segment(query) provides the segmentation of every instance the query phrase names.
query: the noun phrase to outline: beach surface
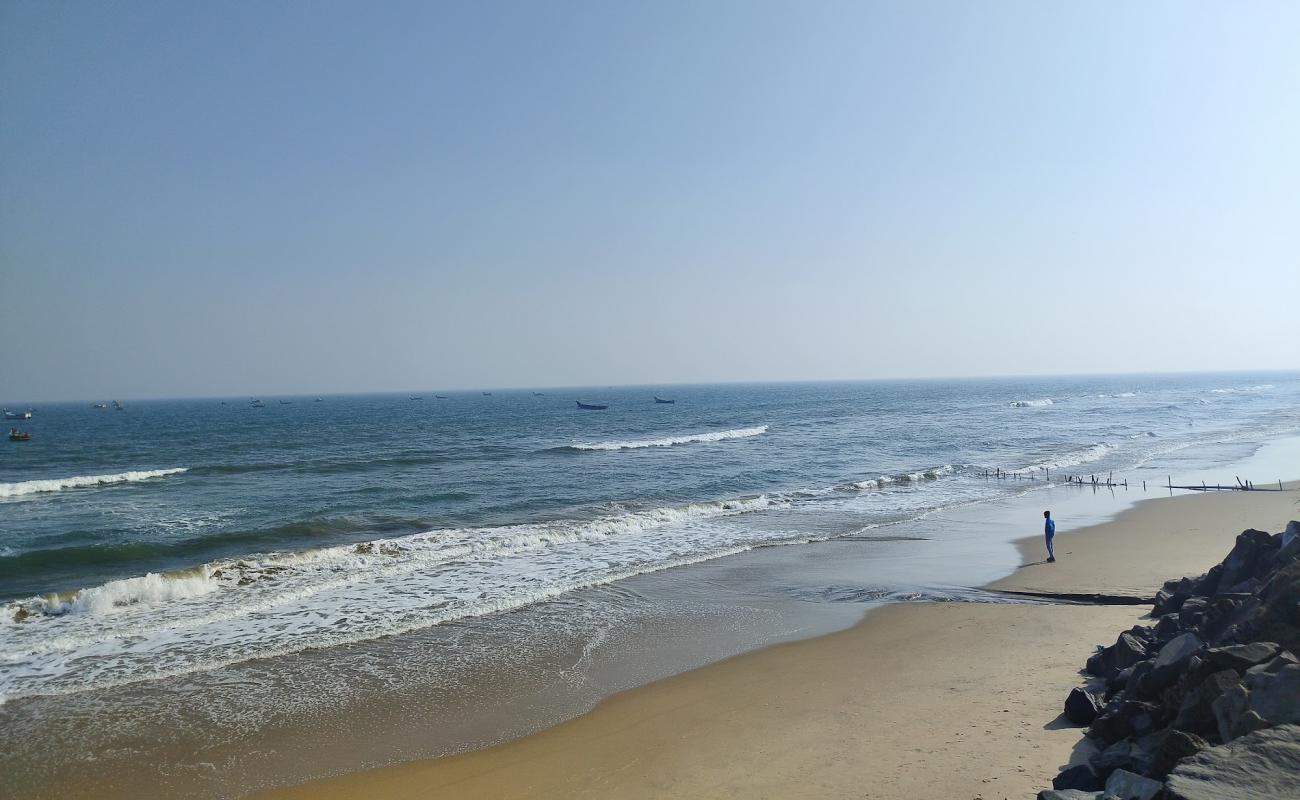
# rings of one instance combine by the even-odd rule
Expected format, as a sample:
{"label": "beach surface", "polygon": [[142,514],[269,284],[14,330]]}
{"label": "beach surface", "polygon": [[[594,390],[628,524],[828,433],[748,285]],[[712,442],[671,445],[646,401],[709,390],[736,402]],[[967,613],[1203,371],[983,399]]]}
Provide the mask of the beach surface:
{"label": "beach surface", "polygon": [[[751,652],[608,698],[588,714],[525,738],[466,754],[334,777],[264,794],[268,798],[618,797],[873,798],[1004,798],[1032,796],[1061,767],[1087,756],[1086,743],[1059,715],[1068,689],[1082,682],[1079,669],[1094,645],[1107,644],[1146,613],[1148,607],[1045,604],[919,603],[880,607],[848,631]],[[1024,566],[988,588],[1012,591],[1127,594],[1150,597],[1166,579],[1202,572],[1223,557],[1240,531],[1252,527],[1275,532],[1300,515],[1300,492],[1283,492],[1195,494],[1143,502],[1111,522],[1075,531],[1058,528],[1056,564],[1044,564],[1041,536],[1019,541]]]}

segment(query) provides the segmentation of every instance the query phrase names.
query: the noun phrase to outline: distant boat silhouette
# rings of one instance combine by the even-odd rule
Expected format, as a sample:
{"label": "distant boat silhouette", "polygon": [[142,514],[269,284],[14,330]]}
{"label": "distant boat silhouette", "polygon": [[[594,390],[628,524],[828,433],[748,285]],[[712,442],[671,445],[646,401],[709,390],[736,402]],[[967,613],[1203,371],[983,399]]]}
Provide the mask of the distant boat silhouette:
{"label": "distant boat silhouette", "polygon": [[318,397],[313,401],[318,403],[320,402],[323,402],[323,399],[319,397]]}
{"label": "distant boat silhouette", "polygon": [[264,407],[264,403],[259,399],[250,399],[250,407],[260,408]]}
{"label": "distant boat silhouette", "polygon": [[31,441],[31,436],[30,432],[21,432],[14,428],[10,428],[9,431],[8,437],[10,441]]}
{"label": "distant boat silhouette", "polygon": [[604,410],[608,408],[608,406],[603,404],[585,404],[580,401],[575,401],[578,409],[587,410]]}
{"label": "distant boat silhouette", "polygon": [[3,413],[5,420],[26,420],[32,418],[32,411],[14,412],[4,408]]}
{"label": "distant boat silhouette", "polygon": [[676,403],[674,399],[663,399],[657,396],[654,397],[654,402],[658,404],[672,404]]}
{"label": "distant boat silhouette", "polygon": [[285,405],[292,404],[293,401],[287,400],[280,400],[279,403],[281,405]]}
{"label": "distant boat silhouette", "polygon": [[490,392],[485,392],[487,391],[481,393],[484,396],[492,396],[492,393]]}
{"label": "distant boat silhouette", "polygon": [[544,393],[538,392],[532,392],[532,396],[538,397],[543,396],[544,396]]}
{"label": "distant boat silhouette", "polygon": [[423,396],[411,396],[409,399],[413,401],[416,401],[423,400]]}
{"label": "distant boat silhouette", "polygon": [[108,407],[106,403],[96,403],[92,404],[92,408],[101,409],[105,409]]}
{"label": "distant boat silhouette", "polygon": [[435,399],[448,399],[448,397],[447,396],[439,395],[435,395]]}

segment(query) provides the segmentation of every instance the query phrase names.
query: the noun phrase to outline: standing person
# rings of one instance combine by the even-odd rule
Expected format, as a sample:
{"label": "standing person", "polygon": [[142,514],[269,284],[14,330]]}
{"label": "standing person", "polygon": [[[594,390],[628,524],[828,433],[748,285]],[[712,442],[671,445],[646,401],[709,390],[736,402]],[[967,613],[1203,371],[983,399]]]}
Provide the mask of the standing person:
{"label": "standing person", "polygon": [[1044,511],[1043,516],[1045,520],[1044,527],[1045,541],[1048,554],[1047,563],[1055,562],[1053,544],[1053,540],[1055,532],[1055,522],[1051,518],[1050,511]]}

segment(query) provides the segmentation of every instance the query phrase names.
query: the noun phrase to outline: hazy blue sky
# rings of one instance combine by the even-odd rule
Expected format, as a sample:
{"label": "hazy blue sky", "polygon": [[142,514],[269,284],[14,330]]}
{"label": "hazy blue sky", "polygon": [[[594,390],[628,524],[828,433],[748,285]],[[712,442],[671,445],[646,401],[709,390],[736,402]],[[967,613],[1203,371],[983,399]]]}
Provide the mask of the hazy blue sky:
{"label": "hazy blue sky", "polygon": [[422,389],[465,387],[1300,367],[1300,3],[604,2],[499,3],[4,2],[0,7],[0,398],[39,399]]}

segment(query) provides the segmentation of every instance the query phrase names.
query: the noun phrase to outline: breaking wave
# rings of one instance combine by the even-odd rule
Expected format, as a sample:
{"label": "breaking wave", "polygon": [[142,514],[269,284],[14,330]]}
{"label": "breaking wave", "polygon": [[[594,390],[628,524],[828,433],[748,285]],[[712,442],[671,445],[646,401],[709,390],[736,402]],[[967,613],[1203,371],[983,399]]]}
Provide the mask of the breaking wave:
{"label": "breaking wave", "polygon": [[1011,407],[1019,408],[1034,407],[1042,407],[1054,405],[1054,401],[1050,398],[1041,398],[1043,399],[1021,400],[1012,401],[1007,404]]}
{"label": "breaking wave", "polygon": [[759,436],[767,432],[769,425],[746,428],[643,440],[617,441],[594,443],[581,443],[570,445],[566,449],[585,451],[610,451],[656,447],[667,447],[675,445],[702,442],[710,442]]}
{"label": "breaking wave", "polygon": [[1273,384],[1259,384],[1259,385],[1225,388],[1219,388],[1211,389],[1210,392],[1216,394],[1224,394],[1247,393],[1257,392],[1269,390],[1275,388]]}
{"label": "breaking wave", "polygon": [[59,479],[32,480],[12,483],[0,483],[0,498],[14,498],[39,493],[56,492],[68,489],[89,488],[147,480],[187,472],[187,467],[155,470],[133,471],[111,474],[72,477]]}
{"label": "breaking wave", "polygon": [[1019,471],[1054,470],[1097,462],[1118,448],[1117,446],[1106,442],[1100,442],[1095,444],[1072,451],[1053,459],[1037,463],[1025,468]]}

